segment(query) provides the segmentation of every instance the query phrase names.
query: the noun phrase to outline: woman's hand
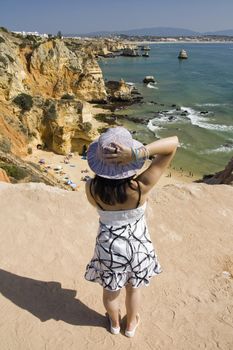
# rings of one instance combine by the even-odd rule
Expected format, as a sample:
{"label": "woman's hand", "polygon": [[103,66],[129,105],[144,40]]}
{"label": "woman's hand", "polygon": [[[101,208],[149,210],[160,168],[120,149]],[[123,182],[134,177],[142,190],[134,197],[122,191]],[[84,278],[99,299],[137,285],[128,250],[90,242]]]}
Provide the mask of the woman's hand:
{"label": "woman's hand", "polygon": [[132,160],[132,152],[131,148],[125,146],[120,144],[114,143],[110,143],[112,144],[108,147],[106,147],[106,152],[104,155],[104,161],[109,163],[126,164],[131,162]]}

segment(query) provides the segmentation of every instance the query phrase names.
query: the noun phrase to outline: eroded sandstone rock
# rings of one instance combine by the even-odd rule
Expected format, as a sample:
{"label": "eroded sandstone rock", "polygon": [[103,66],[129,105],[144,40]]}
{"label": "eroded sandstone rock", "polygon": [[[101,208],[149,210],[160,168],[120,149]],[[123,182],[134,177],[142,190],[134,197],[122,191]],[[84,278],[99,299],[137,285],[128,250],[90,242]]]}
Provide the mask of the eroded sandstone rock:
{"label": "eroded sandstone rock", "polygon": [[131,98],[131,87],[126,84],[124,80],[121,79],[118,83],[118,81],[110,81],[106,82],[107,94],[108,92],[109,98],[113,101],[120,101],[118,100],[129,101]]}
{"label": "eroded sandstone rock", "polygon": [[19,107],[15,109],[15,113],[21,121],[29,140],[29,146],[35,147],[39,144],[42,144],[46,148],[59,154],[66,154],[70,152],[81,152],[84,144],[88,144],[99,135],[96,129],[92,124],[93,115],[89,103],[74,99],[45,99],[38,96],[33,98],[33,104],[31,109],[22,111]]}
{"label": "eroded sandstone rock", "polygon": [[10,180],[8,176],[7,175],[6,171],[5,170],[0,168],[0,182],[5,182],[10,183]]}
{"label": "eroded sandstone rock", "polygon": [[59,154],[65,154],[71,151],[81,152],[84,143],[88,144],[98,136],[97,126],[93,120],[93,114],[87,102],[106,102],[109,95],[111,101],[133,101],[132,89],[123,81],[108,84],[108,95],[102,73],[96,58],[101,50],[105,52],[115,52],[124,48],[125,44],[111,40],[98,40],[88,41],[68,39],[45,39],[29,36],[25,38],[19,35],[0,30],[0,127],[0,135],[2,139],[0,147],[8,152],[13,152],[18,155],[27,153],[28,148],[40,144]]}
{"label": "eroded sandstone rock", "polygon": [[213,185],[218,184],[224,184],[233,185],[233,156],[226,166],[225,169],[214,174],[206,175],[204,175],[202,179],[195,181],[196,182],[204,182],[204,183]]}

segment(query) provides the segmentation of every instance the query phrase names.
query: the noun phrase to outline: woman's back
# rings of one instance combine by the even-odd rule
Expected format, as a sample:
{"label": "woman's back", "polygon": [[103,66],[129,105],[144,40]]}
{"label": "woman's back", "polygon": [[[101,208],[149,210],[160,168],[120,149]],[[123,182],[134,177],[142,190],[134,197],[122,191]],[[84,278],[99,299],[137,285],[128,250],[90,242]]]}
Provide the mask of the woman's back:
{"label": "woman's back", "polygon": [[99,209],[101,209],[104,211],[115,211],[130,210],[138,207],[143,205],[146,201],[146,197],[144,193],[143,192],[143,185],[136,179],[131,180],[129,185],[126,186],[126,192],[127,198],[125,202],[123,203],[116,202],[114,205],[110,204],[108,204],[101,199],[98,195],[96,197],[95,191],[95,187],[93,182],[93,178],[86,183],[86,194],[88,199],[90,203]]}

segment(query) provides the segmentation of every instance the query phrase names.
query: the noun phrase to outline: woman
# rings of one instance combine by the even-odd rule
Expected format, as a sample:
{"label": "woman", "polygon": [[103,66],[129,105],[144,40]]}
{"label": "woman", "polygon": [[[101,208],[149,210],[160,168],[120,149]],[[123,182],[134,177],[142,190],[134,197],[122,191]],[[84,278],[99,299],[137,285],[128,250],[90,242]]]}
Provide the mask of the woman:
{"label": "woman", "polygon": [[[94,255],[86,269],[85,278],[90,281],[97,282],[103,286],[103,302],[109,318],[111,332],[117,335],[120,331],[120,316],[118,299],[121,288],[126,287],[126,297],[125,302],[127,314],[126,336],[133,337],[139,323],[140,287],[148,284],[151,277],[160,273],[162,270],[149,235],[144,215],[148,196],[150,192],[172,160],[179,144],[177,136],[168,137],[144,146],[139,142],[133,139],[129,131],[122,127],[110,128],[89,146],[87,153],[88,164],[96,175],[86,185],[86,194],[89,202],[97,208],[100,217],[99,226]],[[135,174],[144,166],[145,159],[153,158],[149,167],[138,175]]]}

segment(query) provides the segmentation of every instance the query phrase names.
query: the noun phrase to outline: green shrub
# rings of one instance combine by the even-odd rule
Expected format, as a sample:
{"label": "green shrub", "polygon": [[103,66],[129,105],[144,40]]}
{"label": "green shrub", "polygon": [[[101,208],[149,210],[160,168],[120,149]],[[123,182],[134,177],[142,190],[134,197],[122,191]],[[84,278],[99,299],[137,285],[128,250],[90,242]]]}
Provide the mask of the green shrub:
{"label": "green shrub", "polygon": [[27,136],[28,136],[28,131],[27,127],[22,124],[20,124],[19,127],[20,131]]}
{"label": "green shrub", "polygon": [[8,32],[7,28],[1,26],[0,29],[0,30],[4,32],[9,33],[9,30]]}
{"label": "green shrub", "polygon": [[82,125],[82,127],[85,132],[89,132],[92,128],[92,124],[89,122],[84,122]]}
{"label": "green shrub", "polygon": [[5,43],[5,39],[4,38],[0,36],[0,44],[3,43]]}
{"label": "green shrub", "polygon": [[96,130],[101,134],[107,131],[108,129],[108,127],[101,127]]}
{"label": "green shrub", "polygon": [[26,93],[21,93],[13,99],[13,102],[17,105],[24,111],[28,111],[32,108],[33,104],[33,100],[31,96],[32,95],[24,94]]}
{"label": "green shrub", "polygon": [[39,47],[41,43],[39,42],[37,42],[32,45],[32,49],[35,49]]}
{"label": "green shrub", "polygon": [[30,147],[28,147],[27,152],[28,154],[32,154],[32,148]]}
{"label": "green shrub", "polygon": [[25,39],[29,41],[34,43],[37,42],[37,37],[31,34],[29,34],[25,36]]}
{"label": "green shrub", "polygon": [[19,45],[20,49],[23,49],[28,45],[24,42]]}
{"label": "green shrub", "polygon": [[60,98],[62,99],[69,100],[73,100],[74,98],[74,96],[69,94],[65,94]]}
{"label": "green shrub", "polygon": [[2,138],[1,140],[0,138],[0,150],[6,153],[9,153],[11,150],[11,143],[9,139]]}
{"label": "green shrub", "polygon": [[6,171],[7,175],[16,179],[16,180],[20,180],[25,178],[28,175],[26,170],[15,165],[11,164],[4,163],[0,163],[0,168],[4,169]]}

